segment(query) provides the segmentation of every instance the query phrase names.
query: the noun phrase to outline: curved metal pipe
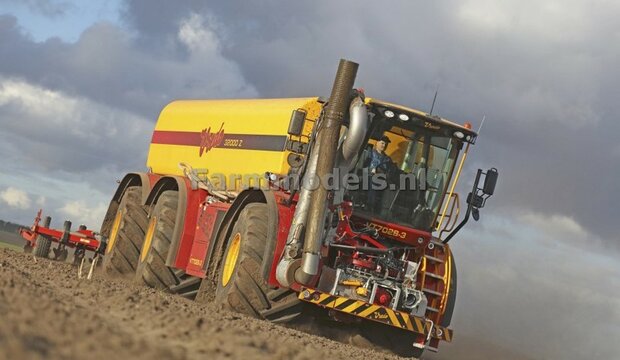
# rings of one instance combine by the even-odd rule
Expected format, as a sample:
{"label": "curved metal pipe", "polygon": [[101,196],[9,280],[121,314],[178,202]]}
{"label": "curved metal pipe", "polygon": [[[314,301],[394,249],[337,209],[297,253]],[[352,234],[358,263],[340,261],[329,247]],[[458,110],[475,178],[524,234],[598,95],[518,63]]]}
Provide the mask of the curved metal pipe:
{"label": "curved metal pipe", "polygon": [[364,144],[368,127],[369,119],[367,107],[360,96],[356,96],[351,102],[349,109],[350,118],[349,123],[349,127],[343,136],[339,146],[337,162],[338,177],[339,185],[334,193],[334,204],[340,204],[344,199],[345,187],[344,180],[345,176],[351,171],[357,161],[358,157],[359,151]]}
{"label": "curved metal pipe", "polygon": [[358,96],[353,99],[349,107],[350,120],[347,132],[339,150],[338,166],[343,173],[347,173],[353,166],[365,138],[368,127],[368,110],[361,97]]}

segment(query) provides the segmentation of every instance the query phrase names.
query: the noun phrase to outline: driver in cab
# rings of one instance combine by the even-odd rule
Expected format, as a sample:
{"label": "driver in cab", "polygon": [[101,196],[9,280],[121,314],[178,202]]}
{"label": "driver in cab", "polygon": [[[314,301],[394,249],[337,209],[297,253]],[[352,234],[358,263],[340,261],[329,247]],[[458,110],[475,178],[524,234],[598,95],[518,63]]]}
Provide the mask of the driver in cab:
{"label": "driver in cab", "polygon": [[385,152],[386,146],[390,143],[390,139],[384,135],[376,142],[372,150],[369,155],[368,161],[369,161],[368,167],[371,175],[374,175],[378,173],[387,173],[393,164],[391,159]]}
{"label": "driver in cab", "polygon": [[379,174],[388,174],[395,165],[390,157],[385,152],[387,146],[390,142],[390,140],[387,136],[383,135],[375,144],[369,155],[367,162],[367,166],[370,177],[371,175],[370,187],[367,194],[367,204],[371,211],[376,212],[380,211],[381,195],[380,190],[375,190],[373,185],[372,176]]}

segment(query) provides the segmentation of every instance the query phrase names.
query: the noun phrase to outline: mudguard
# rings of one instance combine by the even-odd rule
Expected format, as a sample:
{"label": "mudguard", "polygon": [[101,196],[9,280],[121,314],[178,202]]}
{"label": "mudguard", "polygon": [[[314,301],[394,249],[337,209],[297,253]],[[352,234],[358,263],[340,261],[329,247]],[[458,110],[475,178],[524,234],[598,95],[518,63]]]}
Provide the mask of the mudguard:
{"label": "mudguard", "polygon": [[127,188],[134,186],[140,186],[142,190],[142,203],[145,203],[153,185],[155,184],[160,177],[160,175],[150,173],[136,172],[126,174],[120,182],[111,200],[105,215],[100,231],[102,235],[107,237],[109,228],[115,216],[122,198]]}
{"label": "mudguard", "polygon": [[[200,199],[200,191],[192,191],[190,182],[185,178],[178,176],[166,176],[159,179],[152,188],[144,204],[151,207],[155,204],[163,192],[170,190],[178,191],[178,205],[173,234],[171,241],[171,247],[165,260],[166,266],[173,267],[184,268],[184,265],[179,267],[183,261],[187,262],[189,251],[194,234],[193,231],[196,219],[195,215],[198,210]],[[186,250],[187,254],[183,251]]]}

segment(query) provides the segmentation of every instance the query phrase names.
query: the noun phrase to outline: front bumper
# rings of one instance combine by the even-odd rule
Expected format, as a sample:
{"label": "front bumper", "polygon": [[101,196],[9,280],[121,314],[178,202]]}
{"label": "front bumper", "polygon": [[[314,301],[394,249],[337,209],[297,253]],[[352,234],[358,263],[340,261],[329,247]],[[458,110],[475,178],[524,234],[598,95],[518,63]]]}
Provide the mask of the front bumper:
{"label": "front bumper", "polygon": [[303,301],[315,304],[324,308],[336,310],[351,315],[396,327],[419,335],[423,335],[428,339],[434,339],[449,342],[452,340],[452,330],[435,324],[431,321],[424,318],[417,317],[407,313],[395,310],[378,305],[366,303],[367,302],[329,294],[314,289],[304,288],[299,294],[299,299]]}

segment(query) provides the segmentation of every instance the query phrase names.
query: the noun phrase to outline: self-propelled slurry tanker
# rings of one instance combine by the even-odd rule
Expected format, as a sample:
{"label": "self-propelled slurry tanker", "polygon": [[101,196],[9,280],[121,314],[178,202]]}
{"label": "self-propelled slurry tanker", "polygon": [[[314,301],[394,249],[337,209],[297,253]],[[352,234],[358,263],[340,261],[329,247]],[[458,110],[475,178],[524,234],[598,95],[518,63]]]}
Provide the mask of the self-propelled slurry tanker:
{"label": "self-propelled slurry tanker", "polygon": [[419,356],[424,349],[436,351],[441,341],[450,342],[454,334],[450,327],[457,291],[455,262],[448,242],[472,216],[477,219],[479,210],[494,191],[497,170],[479,171],[466,201],[465,215],[457,226],[461,206],[455,188],[469,149],[478,137],[469,124],[461,125],[421,111],[371,98],[353,87],[358,64],[341,59],[330,97],[307,98],[173,101],[162,110],[152,136],[147,163],[148,171],[125,174],[112,199],[100,232],[108,241],[103,267],[106,273],[132,277],[147,285],[201,301],[214,301],[231,310],[280,323],[308,316],[324,316],[347,325],[373,343],[403,356]]}

